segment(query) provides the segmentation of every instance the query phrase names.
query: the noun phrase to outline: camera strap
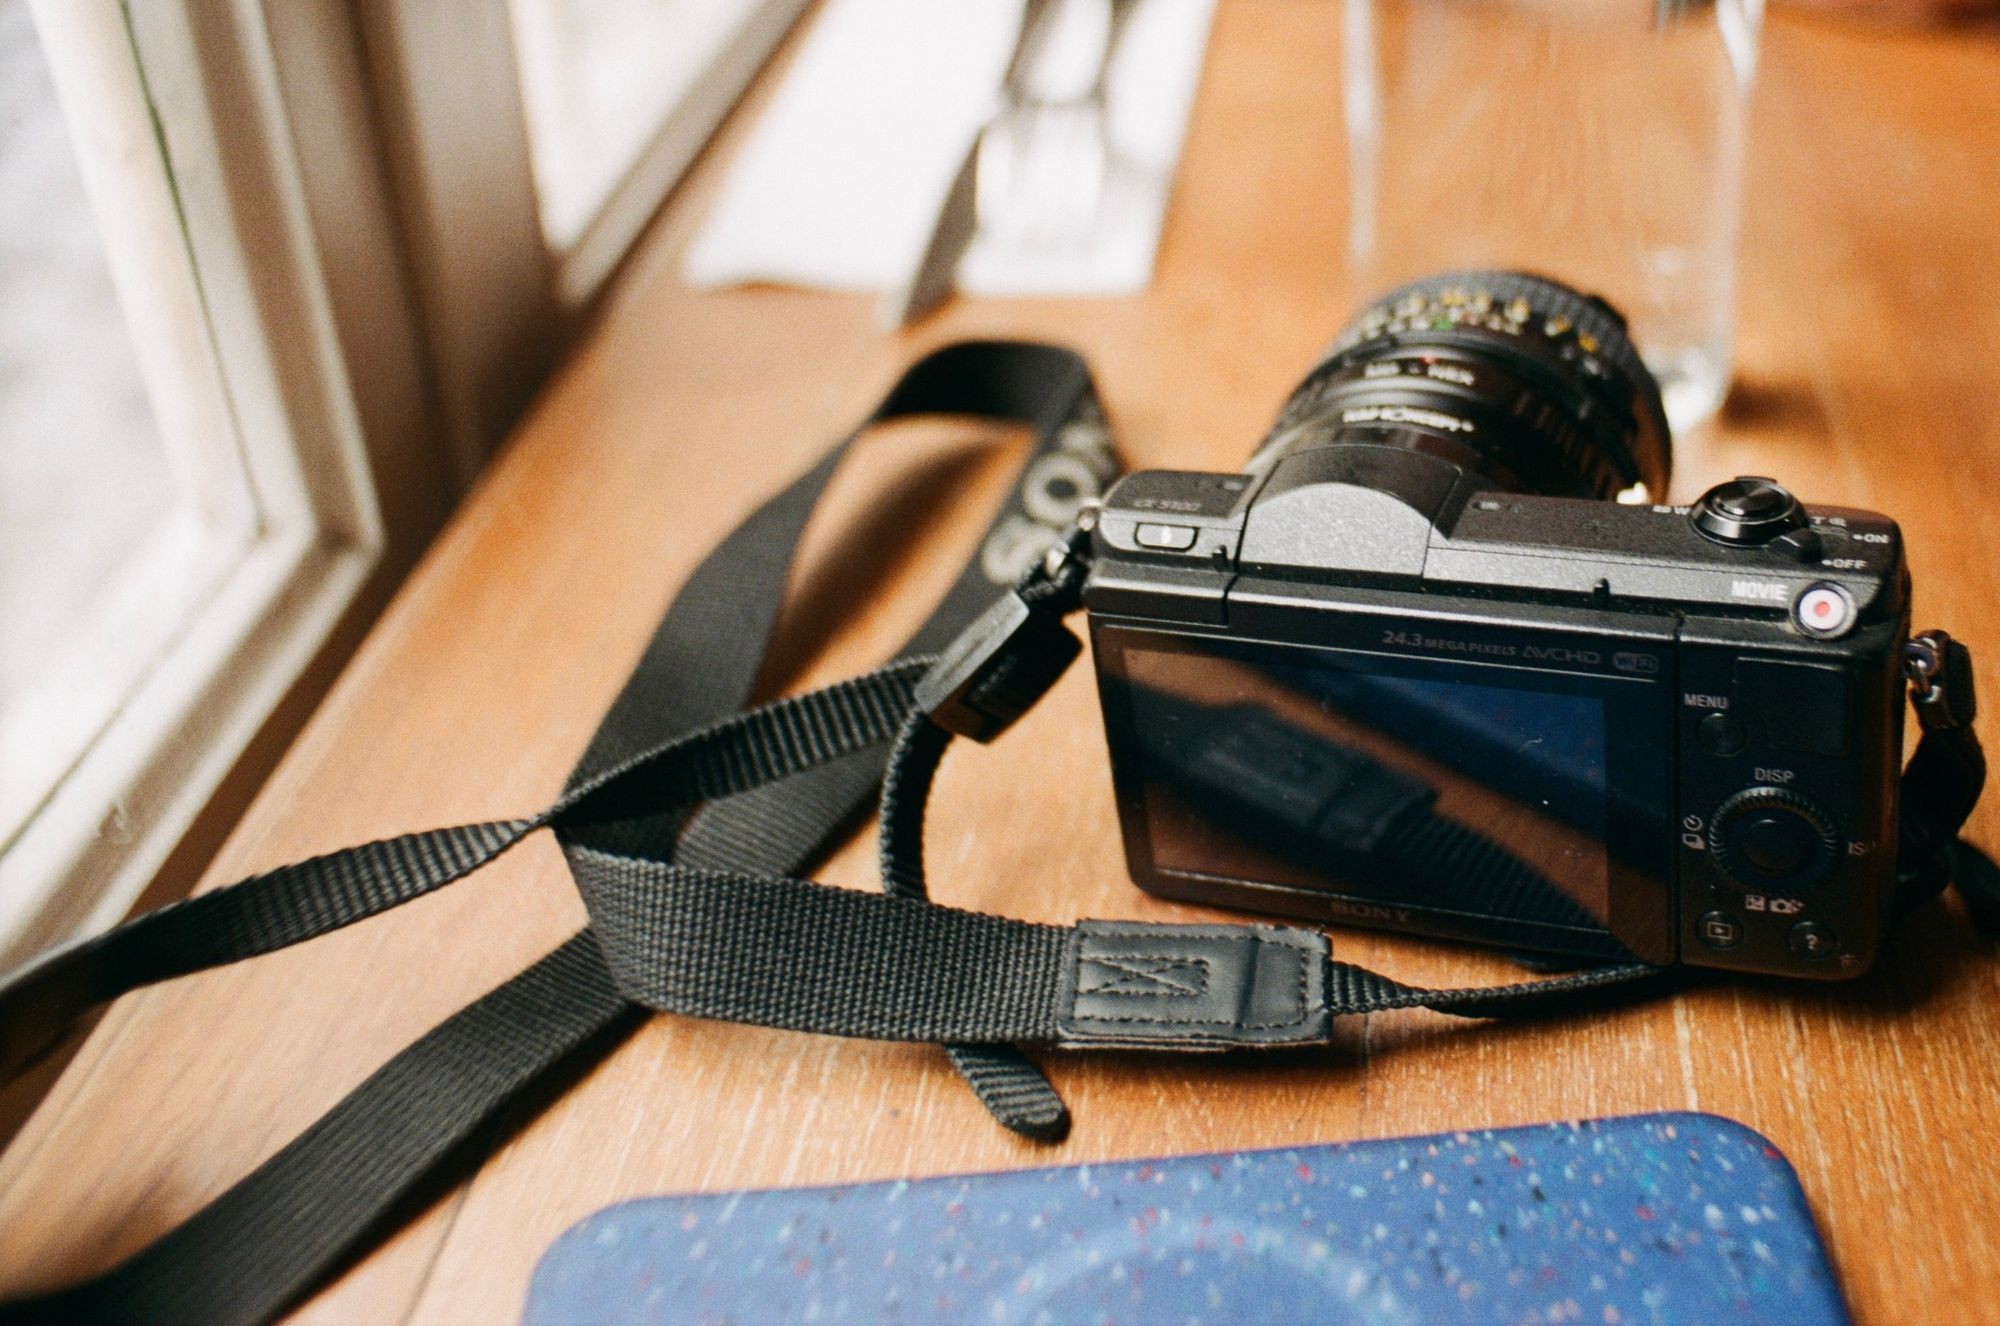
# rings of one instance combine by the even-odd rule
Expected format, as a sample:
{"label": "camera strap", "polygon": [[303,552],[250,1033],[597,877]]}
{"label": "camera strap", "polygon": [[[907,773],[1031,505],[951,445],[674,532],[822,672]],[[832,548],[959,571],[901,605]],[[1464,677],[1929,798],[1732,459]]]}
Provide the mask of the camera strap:
{"label": "camera strap", "polygon": [[[617,883],[633,862],[670,863],[675,887],[707,888],[723,867],[765,876],[798,872],[820,855],[876,798],[891,740],[927,661],[1025,570],[1118,470],[1094,387],[1083,360],[1065,349],[1024,343],[978,342],[949,346],[916,362],[856,430],[740,524],[692,571],[554,804],[535,816],[408,834],[302,861],[175,903],[29,962],[0,981],[0,1079],[11,1078],[46,1052],[88,1011],[138,988],[289,946],[377,914],[461,879],[542,827],[551,829],[586,896],[619,897]],[[441,1181],[548,1103],[566,1076],[637,1026],[646,1010],[620,991],[593,924],[398,1053],[291,1143],[164,1237],[95,1278],[40,1297],[0,1305],[0,1321],[250,1322],[267,1320],[394,1230]],[[800,536],[845,453],[876,425],[924,415],[971,416],[1026,426],[1035,438],[1024,468],[968,565],[892,666],[869,676],[738,719],[757,684]],[[1023,1108],[1047,1114],[1055,1097],[1042,1083]],[[819,982],[802,958],[785,980]],[[752,920],[737,942],[757,939]]]}
{"label": "camera strap", "polygon": [[[1080,605],[1086,537],[1070,519],[1116,471],[1096,394],[1081,359],[1051,346],[984,341],[947,347],[916,363],[857,432],[736,528],[688,579],[556,803],[538,815],[407,835],[296,863],[169,906],[38,959],[0,982],[0,1076],[17,1074],[91,1009],[142,986],[285,947],[387,910],[461,878],[541,828],[552,829],[591,917],[589,927],[398,1054],[293,1142],[169,1234],[95,1278],[41,1297],[0,1305],[0,1321],[262,1321],[274,1316],[384,1237],[450,1169],[554,1097],[534,1090],[615,1044],[650,1010],[845,1036],[939,1043],[996,1119],[1029,1137],[1060,1138],[1069,1116],[1024,1046],[1222,1050],[1322,1044],[1339,1016],[1418,1006],[1469,1017],[1536,1016],[1663,988],[1680,974],[1627,963],[1505,986],[1427,991],[1334,960],[1321,931],[1281,925],[1034,924],[930,903],[922,860],[923,813],[941,758],[955,735],[990,741],[1033,703],[1081,651],[1061,619]],[[800,534],[842,455],[873,424],[933,412],[1027,423],[1038,438],[1023,475],[969,567],[895,661],[852,680],[748,710]],[[1991,865],[1956,839],[1984,779],[1964,647],[1937,634],[1912,642],[1911,677],[1924,737],[1905,775],[1900,905],[1914,907],[1956,875],[1979,915],[2000,897]],[[791,877],[821,854],[879,791],[883,893],[861,893]]]}

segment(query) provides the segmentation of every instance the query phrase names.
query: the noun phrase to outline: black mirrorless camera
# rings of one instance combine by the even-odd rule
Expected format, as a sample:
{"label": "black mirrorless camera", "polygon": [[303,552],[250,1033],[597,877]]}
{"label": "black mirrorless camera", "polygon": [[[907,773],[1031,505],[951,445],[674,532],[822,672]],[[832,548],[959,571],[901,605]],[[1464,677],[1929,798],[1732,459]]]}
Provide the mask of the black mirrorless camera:
{"label": "black mirrorless camera", "polygon": [[1908,584],[1896,523],[1872,511],[1802,505],[1771,479],[1737,478],[1684,507],[1629,499],[1666,493],[1671,447],[1659,391],[1609,305],[1531,275],[1478,272],[1425,280],[1393,293],[1350,327],[1292,396],[1242,473],[1140,472],[1109,492],[1095,528],[1096,560],[1085,592],[1129,868],[1138,885],[1160,896],[1574,956],[1836,978],[1864,971],[1875,955],[1894,881]]}

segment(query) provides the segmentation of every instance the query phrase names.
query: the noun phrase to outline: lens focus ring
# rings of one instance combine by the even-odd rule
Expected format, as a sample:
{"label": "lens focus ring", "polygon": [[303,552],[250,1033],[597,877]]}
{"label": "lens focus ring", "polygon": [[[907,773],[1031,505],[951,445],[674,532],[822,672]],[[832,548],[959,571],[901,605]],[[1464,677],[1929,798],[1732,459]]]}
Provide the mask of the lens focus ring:
{"label": "lens focus ring", "polygon": [[[1353,441],[1444,450],[1500,488],[1606,499],[1636,482],[1662,494],[1670,467],[1669,436],[1659,389],[1628,339],[1622,318],[1604,302],[1538,276],[1508,272],[1463,272],[1416,281],[1384,296],[1351,323],[1289,401],[1251,468],[1262,468],[1295,448]],[[1479,413],[1488,419],[1481,427],[1418,429],[1428,440],[1368,430],[1383,400],[1395,402],[1399,419]],[[1485,368],[1494,381],[1477,389],[1477,405],[1443,383],[1423,381],[1425,373],[1440,375],[1454,366]]]}

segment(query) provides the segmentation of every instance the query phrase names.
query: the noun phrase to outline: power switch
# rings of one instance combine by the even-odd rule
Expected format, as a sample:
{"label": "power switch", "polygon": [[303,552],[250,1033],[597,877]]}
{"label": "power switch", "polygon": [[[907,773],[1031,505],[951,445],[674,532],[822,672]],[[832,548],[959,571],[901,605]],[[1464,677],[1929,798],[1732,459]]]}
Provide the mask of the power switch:
{"label": "power switch", "polygon": [[1765,743],[1776,748],[1810,754],[1838,756],[1847,754],[1850,738],[1852,699],[1848,677],[1840,669],[1822,665],[1771,659],[1743,659],[1736,662],[1733,710],[1759,724]]}

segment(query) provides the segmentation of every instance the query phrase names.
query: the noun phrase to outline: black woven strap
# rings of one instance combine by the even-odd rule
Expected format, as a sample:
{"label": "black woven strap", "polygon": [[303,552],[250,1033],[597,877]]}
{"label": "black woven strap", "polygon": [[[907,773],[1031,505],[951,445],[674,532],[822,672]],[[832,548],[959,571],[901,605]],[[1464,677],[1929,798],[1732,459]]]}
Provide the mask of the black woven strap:
{"label": "black woven strap", "polygon": [[19,1072],[61,1039],[73,1021],[98,1005],[149,984],[286,947],[388,909],[461,878],[508,848],[546,820],[539,818],[469,825],[399,836],[296,863],[157,910],[103,934],[46,954],[8,976],[0,991],[0,1080]]}
{"label": "black woven strap", "polygon": [[406,1206],[458,1147],[487,1133],[521,1092],[586,1047],[620,1036],[643,1014],[614,989],[586,931],[403,1050],[291,1143],[196,1215],[103,1275],[45,1297],[0,1305],[0,1320],[67,1326],[77,1323],[223,1323],[269,1321],[342,1264],[392,1231],[386,1220]]}
{"label": "black woven strap", "polygon": [[947,1042],[963,1047],[1046,1043],[1063,1047],[1250,1048],[1323,1043],[1336,1016],[1419,1006],[1468,1017],[1530,1016],[1569,1010],[1614,988],[1663,989],[1667,971],[1634,963],[1506,986],[1440,990],[1413,988],[1330,958],[1328,942],[1318,930],[1268,925],[1175,925],[1092,921],[1069,927],[1041,925],[904,898],[835,889],[805,881],[699,870],[599,855],[581,861],[579,875],[618,988],[654,1008],[700,1017],[868,1039]]}
{"label": "black woven strap", "polygon": [[[890,760],[881,795],[879,857],[884,890],[893,896],[924,901],[929,896],[923,866],[924,811],[950,734],[921,712],[913,711],[905,722]],[[1040,1140],[1057,1140],[1066,1134],[1071,1122],[1066,1106],[1037,1066],[1018,1047],[1004,1044],[970,1044],[947,1043],[946,1051],[956,1069],[989,1111],[1013,1131]]]}
{"label": "black woven strap", "polygon": [[[588,929],[404,1050],[301,1136],[183,1225],[102,1276],[41,1299],[0,1307],[0,1316],[24,1320],[225,1322],[266,1320],[383,1232],[383,1220],[532,1086],[585,1051],[635,1026],[640,1011],[613,980]],[[623,765],[575,784],[546,816],[595,827],[615,822],[628,809],[663,804],[672,809],[778,782],[794,772],[882,742],[896,727],[929,660],[914,659],[809,695],[784,700],[628,757]],[[279,923],[309,916],[317,934],[343,899],[379,910],[396,892],[382,886],[356,892],[338,855],[258,877],[211,896],[266,897],[281,885],[296,904]],[[414,876],[435,861],[430,879],[458,862],[448,854],[384,853],[378,844],[356,851],[356,861],[403,861],[402,894],[416,896]],[[273,930],[249,932],[266,949]]]}
{"label": "black woven strap", "polygon": [[[856,433],[756,512],[703,562],[677,597],[556,805],[535,818],[414,834],[293,865],[148,915],[104,935],[53,953],[0,981],[0,1075],[15,1072],[45,1051],[82,1012],[140,986],[274,949],[378,913],[459,878],[541,825],[552,824],[572,861],[615,849],[636,858],[784,873],[804,866],[872,799],[919,660],[732,725],[760,671],[799,535]],[[390,1213],[536,1083],[630,1024],[636,1006],[615,990],[593,937],[586,932],[405,1050],[301,1138],[174,1233],[103,1276],[55,1296],[0,1306],[0,1318],[226,1321],[264,1320],[389,1228]],[[915,364],[864,426],[927,412],[972,415],[1027,424],[1037,437],[1026,468],[970,564],[905,652],[921,654],[951,639],[1116,471],[1094,391],[1080,358],[1055,346],[969,342],[946,348]],[[510,1023],[532,1029],[517,1041],[492,1034]]]}

